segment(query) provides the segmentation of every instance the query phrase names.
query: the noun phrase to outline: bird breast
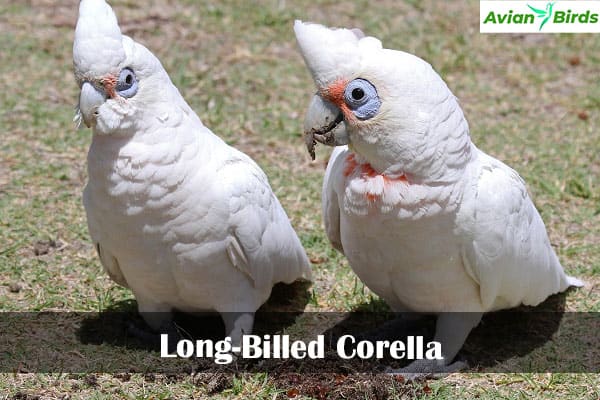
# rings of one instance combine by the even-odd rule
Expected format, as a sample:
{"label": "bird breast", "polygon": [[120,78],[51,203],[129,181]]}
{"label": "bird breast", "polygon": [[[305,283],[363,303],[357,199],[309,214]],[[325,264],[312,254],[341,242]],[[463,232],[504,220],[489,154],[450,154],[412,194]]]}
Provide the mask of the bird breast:
{"label": "bird breast", "polygon": [[381,174],[376,171],[367,163],[359,163],[354,154],[350,152],[346,157],[343,172],[342,185],[337,190],[343,200],[342,208],[347,214],[360,216],[381,214],[386,215],[391,215],[397,218],[414,220],[446,213],[451,213],[457,209],[461,194],[461,186],[455,182],[435,184],[411,181],[411,178],[403,174],[391,175]]}

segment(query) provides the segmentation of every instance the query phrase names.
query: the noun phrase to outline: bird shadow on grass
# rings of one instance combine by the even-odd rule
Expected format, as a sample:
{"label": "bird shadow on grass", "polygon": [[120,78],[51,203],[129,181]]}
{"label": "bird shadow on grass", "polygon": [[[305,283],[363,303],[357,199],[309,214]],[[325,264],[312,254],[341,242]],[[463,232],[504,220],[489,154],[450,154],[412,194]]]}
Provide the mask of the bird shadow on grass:
{"label": "bird shadow on grass", "polygon": [[[585,346],[598,348],[598,339],[591,339],[600,321],[593,313],[565,313],[566,292],[551,296],[537,307],[522,306],[508,310],[486,313],[478,326],[472,330],[456,359],[466,361],[469,371],[502,372],[590,372],[598,367],[597,362],[592,365],[576,363],[590,358]],[[368,303],[361,304],[342,321],[324,333],[335,340],[344,334],[353,334],[358,340],[365,339],[370,341],[397,340],[407,341],[407,335],[424,336],[424,344],[433,339],[435,330],[435,316],[425,316],[419,319],[410,317],[418,314],[407,313],[403,319],[397,318],[398,314],[391,312],[383,301],[376,299]],[[383,360],[383,363],[397,367],[405,366],[409,361]],[[570,364],[569,359],[576,361]]]}
{"label": "bird shadow on grass", "polygon": [[[114,346],[121,346],[131,349],[158,350],[160,341],[158,333],[155,334],[155,340],[150,341],[132,333],[132,330],[143,330],[151,334],[150,328],[146,324],[137,310],[137,302],[133,300],[125,300],[113,304],[101,312],[85,315],[77,333],[78,339],[84,344],[108,344]],[[309,287],[311,283],[303,281],[297,281],[291,284],[278,284],[274,286],[271,295],[265,304],[256,312],[253,333],[258,335],[273,334],[280,331],[293,324],[297,316],[302,314],[304,309],[310,298]],[[177,311],[173,312],[173,320],[179,331],[184,333],[185,338],[219,340],[225,338],[225,327],[220,314],[215,312],[193,313],[187,313]]]}

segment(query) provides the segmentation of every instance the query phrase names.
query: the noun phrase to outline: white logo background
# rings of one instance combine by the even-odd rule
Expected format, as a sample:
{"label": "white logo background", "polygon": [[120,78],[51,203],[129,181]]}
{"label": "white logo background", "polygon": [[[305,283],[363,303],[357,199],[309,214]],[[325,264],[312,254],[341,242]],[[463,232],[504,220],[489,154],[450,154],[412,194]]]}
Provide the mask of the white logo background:
{"label": "white logo background", "polygon": [[[600,34],[600,1],[528,1],[524,0],[514,1],[496,1],[480,0],[480,32],[485,33],[551,33],[555,32],[576,33],[581,33],[588,32]],[[566,13],[571,10],[570,15],[586,13],[589,9],[591,14],[598,14],[599,21],[595,23],[582,23],[578,22],[568,23],[554,23],[554,19],[557,12],[562,12]],[[484,23],[490,12],[494,12],[496,16],[509,14],[512,9],[513,19],[516,14],[532,14],[534,17],[534,22],[520,24],[514,23]],[[539,29],[544,17],[540,17],[527,6],[529,5],[539,10],[547,10],[547,3],[554,3],[551,17],[544,25],[540,31]]]}

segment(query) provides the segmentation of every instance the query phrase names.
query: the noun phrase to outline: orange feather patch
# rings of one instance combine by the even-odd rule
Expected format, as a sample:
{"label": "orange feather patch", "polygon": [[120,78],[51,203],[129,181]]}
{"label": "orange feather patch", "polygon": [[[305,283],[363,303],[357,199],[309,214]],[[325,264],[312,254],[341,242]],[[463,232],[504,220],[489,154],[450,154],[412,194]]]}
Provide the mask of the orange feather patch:
{"label": "orange feather patch", "polygon": [[100,79],[100,81],[104,87],[107,95],[111,99],[116,97],[116,93],[115,90],[117,83],[117,76],[112,74],[107,74]]}
{"label": "orange feather patch", "polygon": [[355,159],[355,155],[351,152],[346,158],[345,168],[344,169],[343,173],[345,177],[347,177],[352,174],[358,165],[358,164]]}
{"label": "orange feather patch", "polygon": [[[382,177],[385,185],[401,182],[408,185],[408,178],[403,174],[396,177],[391,177],[385,174],[380,174],[368,163],[359,164],[357,161],[354,153],[350,153],[346,158],[343,173],[346,178],[357,172],[359,173],[362,179],[371,179],[380,176]],[[381,195],[369,192],[368,192],[364,194],[371,203],[378,199]]]}
{"label": "orange feather patch", "polygon": [[338,107],[342,112],[346,120],[354,121],[356,118],[345,102],[344,99],[344,94],[348,81],[343,79],[338,79],[331,84],[327,87],[321,90],[321,95],[326,99]]}

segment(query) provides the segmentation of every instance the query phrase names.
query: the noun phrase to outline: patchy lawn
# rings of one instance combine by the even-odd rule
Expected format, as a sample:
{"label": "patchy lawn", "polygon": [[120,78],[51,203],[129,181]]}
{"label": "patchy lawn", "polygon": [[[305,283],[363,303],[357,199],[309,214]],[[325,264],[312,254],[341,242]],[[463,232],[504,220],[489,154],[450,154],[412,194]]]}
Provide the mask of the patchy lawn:
{"label": "patchy lawn", "polygon": [[[460,100],[477,146],[515,168],[523,176],[548,228],[551,240],[568,272],[585,280],[589,285],[565,295],[565,309],[572,311],[600,311],[600,34],[483,35],[478,32],[478,1],[343,1],[321,0],[311,2],[227,0],[223,1],[153,0],[142,3],[129,0],[112,1],[124,32],[146,45],[157,55],[188,102],[210,129],[255,159],[263,167],[312,260],[315,278],[307,310],[345,311],[380,306],[375,296],[358,281],[343,258],[330,248],[320,222],[320,188],[328,149],[318,148],[317,162],[310,162],[301,137],[302,117],[314,88],[298,52],[292,30],[293,19],[311,20],[333,26],[358,27],[382,40],[385,47],[405,50],[430,61]],[[75,129],[72,120],[78,91],[72,73],[71,51],[77,7],[68,0],[24,1],[0,4],[0,186],[0,305],[2,311],[99,311],[132,299],[130,292],[113,284],[102,270],[88,236],[80,195],[86,180],[85,159],[92,132]],[[91,398],[193,398],[213,396],[225,398],[286,398],[298,394],[321,398],[458,398],[599,398],[600,379],[595,374],[456,374],[428,383],[402,383],[385,376],[322,376],[303,383],[303,377],[280,377],[263,374],[228,376],[115,374],[0,374],[0,399]]]}

